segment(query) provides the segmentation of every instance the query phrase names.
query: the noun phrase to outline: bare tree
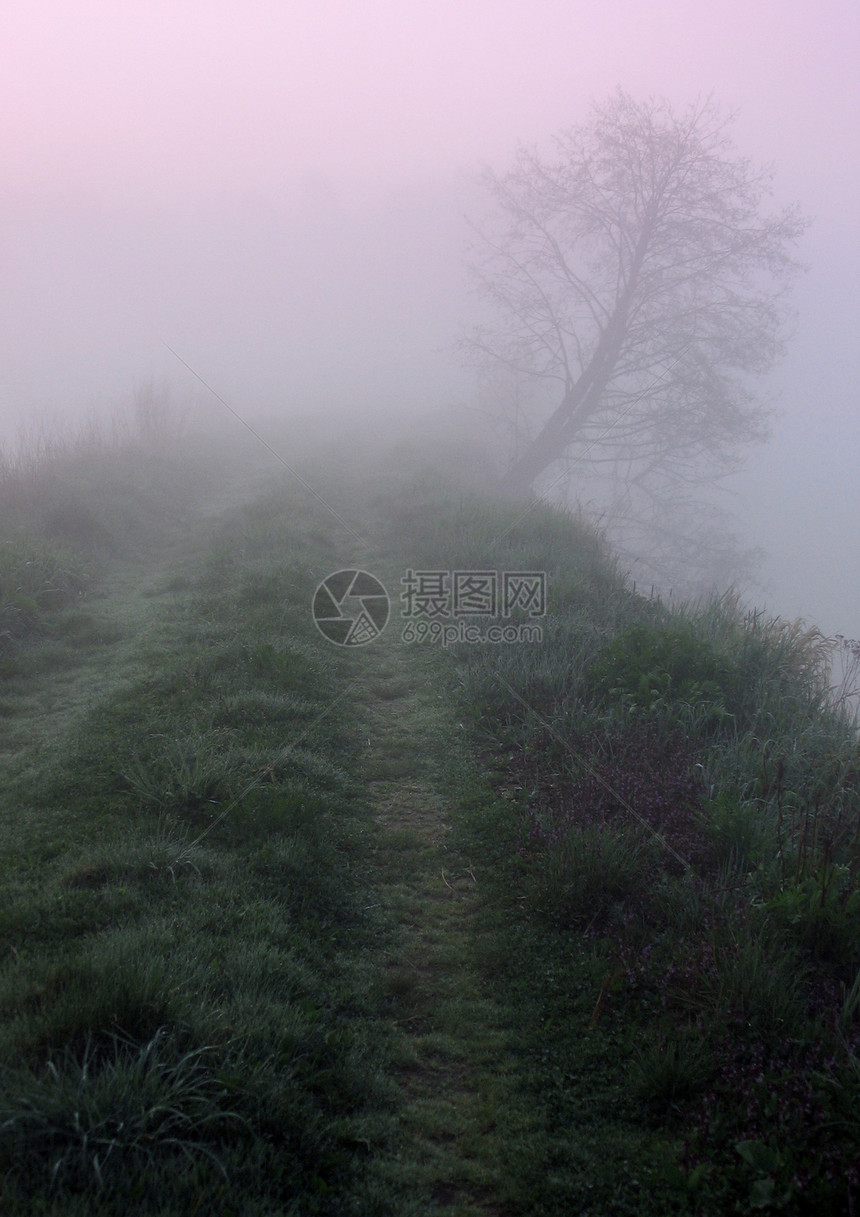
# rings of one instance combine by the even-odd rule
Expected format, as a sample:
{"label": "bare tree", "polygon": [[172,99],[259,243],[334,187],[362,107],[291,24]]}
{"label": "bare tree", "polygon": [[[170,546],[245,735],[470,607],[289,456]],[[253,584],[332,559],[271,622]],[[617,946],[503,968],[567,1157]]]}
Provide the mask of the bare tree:
{"label": "bare tree", "polygon": [[549,394],[538,431],[514,458],[504,481],[511,492],[524,495],[559,458],[588,460],[589,468],[624,466],[624,480],[646,493],[701,478],[705,467],[722,472],[736,464],[743,444],[764,437],[767,410],[752,393],[752,379],[768,371],[781,349],[785,294],[799,267],[789,252],[807,225],[795,207],[770,215],[763,211],[772,174],[735,154],[728,132],[730,122],[710,100],[677,114],[663,100],[638,103],[620,91],[606,104],[595,108],[589,121],[558,136],[552,160],[523,148],[509,173],[486,175],[500,218],[494,229],[479,232],[473,270],[499,321],[474,333],[467,345],[472,354],[543,382]]}

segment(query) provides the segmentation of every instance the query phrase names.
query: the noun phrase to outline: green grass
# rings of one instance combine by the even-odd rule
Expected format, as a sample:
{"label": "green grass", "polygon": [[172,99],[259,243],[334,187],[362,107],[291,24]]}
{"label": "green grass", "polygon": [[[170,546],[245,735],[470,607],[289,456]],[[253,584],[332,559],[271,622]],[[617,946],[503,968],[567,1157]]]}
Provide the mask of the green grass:
{"label": "green grass", "polygon": [[[856,1210],[860,1036],[860,760],[855,723],[827,696],[826,643],[812,631],[748,611],[733,598],[674,608],[633,595],[599,536],[583,520],[438,489],[430,474],[318,486],[364,539],[360,542],[314,499],[252,470],[214,492],[155,453],[146,462],[119,452],[46,471],[26,530],[12,519],[0,573],[7,613],[0,671],[0,750],[7,776],[0,797],[0,1178],[5,1212],[326,1214],[479,1217],[751,1212],[846,1213]],[[377,573],[396,597],[405,569],[546,570],[550,594],[542,644],[442,648],[400,643],[396,612],[385,638],[356,653],[331,647],[309,619],[314,588],[328,572],[357,564]]]}
{"label": "green grass", "polygon": [[850,994],[859,968],[860,754],[854,720],[828,698],[827,645],[813,630],[746,611],[735,598],[672,608],[633,596],[583,524],[539,507],[518,521],[509,506],[464,502],[431,504],[398,527],[397,543],[408,567],[547,570],[551,592],[542,648],[462,646],[439,656],[440,676],[503,808],[461,823],[471,849],[488,855],[495,908],[494,983],[517,1013],[519,1050],[529,1063],[532,1099],[544,1127],[520,1168],[535,1183],[525,1212],[746,1212],[767,1202],[792,1212],[851,1212],[858,1202],[857,1127],[842,1116],[844,1102],[860,1100],[854,1067],[860,1031]]}
{"label": "green grass", "polygon": [[[0,930],[0,1046],[7,1065],[0,1078],[0,1167],[6,1212],[128,1212],[354,1212],[362,1203],[363,1159],[388,1132],[390,1089],[380,1067],[386,1058],[382,987],[364,961],[364,947],[383,934],[366,891],[370,813],[358,780],[359,742],[351,716],[332,691],[350,687],[349,665],[318,636],[307,612],[315,582],[307,569],[333,541],[328,521],[317,519],[309,542],[307,504],[277,493],[211,523],[203,519],[177,547],[175,531],[152,530],[145,548],[100,566],[90,593],[100,617],[123,630],[82,630],[55,609],[45,641],[16,651],[16,667],[5,680],[3,733],[30,743],[17,757],[2,795],[4,900]],[[65,687],[57,695],[57,664],[38,660],[51,647],[64,658]],[[215,576],[227,555],[230,578]],[[392,1210],[369,1200],[365,1212]]]}

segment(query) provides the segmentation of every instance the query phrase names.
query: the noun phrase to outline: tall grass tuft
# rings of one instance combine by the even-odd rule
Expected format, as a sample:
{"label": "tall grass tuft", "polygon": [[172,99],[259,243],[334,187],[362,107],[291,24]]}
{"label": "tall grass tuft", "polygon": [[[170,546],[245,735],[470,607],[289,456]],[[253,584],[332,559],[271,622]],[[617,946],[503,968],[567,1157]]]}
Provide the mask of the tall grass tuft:
{"label": "tall grass tuft", "polygon": [[181,1051],[161,1027],[143,1044],[116,1032],[101,1042],[88,1038],[79,1055],[69,1049],[47,1060],[43,1069],[5,1070],[0,1085],[0,1169],[39,1188],[40,1177],[51,1190],[116,1189],[124,1178],[138,1176],[168,1155],[191,1162],[201,1159],[227,1177],[217,1151],[220,1137],[248,1125],[236,1106],[237,1082],[223,1074],[213,1048],[202,1047]]}
{"label": "tall grass tuft", "polygon": [[603,928],[606,920],[613,912],[623,919],[626,905],[641,892],[648,881],[651,869],[643,842],[637,834],[593,825],[580,826],[569,825],[547,835],[542,859],[532,872],[533,884],[525,889],[529,900],[537,911],[559,927]]}

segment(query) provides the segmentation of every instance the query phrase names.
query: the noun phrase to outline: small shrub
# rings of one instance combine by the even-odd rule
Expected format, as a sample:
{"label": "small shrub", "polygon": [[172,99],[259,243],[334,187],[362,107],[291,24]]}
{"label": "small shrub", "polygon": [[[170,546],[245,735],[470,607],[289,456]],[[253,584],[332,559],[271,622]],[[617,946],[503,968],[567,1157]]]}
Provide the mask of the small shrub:
{"label": "small shrub", "polygon": [[775,850],[776,844],[768,823],[753,804],[741,800],[735,791],[724,791],[702,808],[702,820],[706,835],[713,847],[715,864],[737,872],[748,870],[771,848]]}
{"label": "small shrub", "polygon": [[762,1034],[788,1034],[799,1029],[802,1021],[801,994],[806,973],[795,952],[771,934],[767,936],[746,924],[734,940],[729,935],[715,950],[715,970],[708,979],[711,987],[710,1004],[718,1017],[753,1026]]}
{"label": "small shrub", "polygon": [[826,962],[841,979],[846,980],[855,975],[860,964],[860,890],[853,886],[848,868],[832,866],[827,868],[822,865],[821,873],[812,874],[772,896],[766,906],[776,922],[794,941],[803,946],[816,963]]}
{"label": "small shrub", "polygon": [[591,825],[567,827],[548,839],[542,856],[531,872],[532,900],[534,907],[563,927],[604,922],[614,906],[621,906],[640,891],[647,880],[650,868],[642,840],[632,833]]}
{"label": "small shrub", "polygon": [[735,678],[730,666],[691,624],[652,627],[636,624],[625,630],[605,648],[588,673],[588,683],[596,700],[601,704],[616,703],[635,711],[653,711],[659,707],[695,707],[702,726],[711,728],[731,716]]}
{"label": "small shrub", "polygon": [[714,1061],[706,1045],[702,1041],[679,1032],[670,1038],[656,1039],[639,1053],[634,1078],[634,1092],[641,1101],[661,1107],[689,1099],[704,1089],[714,1072]]}

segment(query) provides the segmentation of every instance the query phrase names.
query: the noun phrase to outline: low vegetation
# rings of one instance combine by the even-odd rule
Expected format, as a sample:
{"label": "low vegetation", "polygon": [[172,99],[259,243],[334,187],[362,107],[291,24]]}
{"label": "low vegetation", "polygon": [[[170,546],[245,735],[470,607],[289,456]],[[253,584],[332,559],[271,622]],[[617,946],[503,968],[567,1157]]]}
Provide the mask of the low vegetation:
{"label": "low vegetation", "polygon": [[423,522],[412,511],[410,562],[431,569],[486,568],[547,571],[550,591],[542,645],[449,647],[443,666],[474,749],[500,800],[486,816],[465,817],[461,831],[493,880],[503,947],[492,972],[518,1010],[534,1100],[544,1110],[543,1184],[535,1184],[534,1212],[853,1212],[860,1197],[860,1072],[860,758],[856,718],[829,691],[829,643],[814,630],[746,610],[734,597],[673,608],[635,596],[590,528],[539,506],[524,517],[485,501],[426,505]]}
{"label": "low vegetation", "polygon": [[[359,742],[347,703],[331,696],[353,679],[341,653],[318,648],[307,609],[316,581],[309,568],[330,560],[331,528],[287,495],[264,496],[219,520],[180,514],[162,529],[161,514],[185,501],[187,482],[163,489],[164,464],[138,462],[135,482],[150,509],[131,548],[94,566],[81,595],[33,620],[31,632],[11,631],[0,695],[3,762],[0,947],[0,1168],[4,1213],[224,1212],[367,1212],[357,1165],[388,1130],[390,1088],[383,1075],[379,987],[363,950],[380,932],[367,891],[368,811],[358,776]],[[109,485],[91,511],[107,530],[116,519]],[[89,563],[82,545],[72,555]]]}
{"label": "low vegetation", "polygon": [[[0,750],[6,775],[0,799],[0,1183],[5,1213],[171,1213],[525,1215],[856,1211],[860,1198],[860,761],[856,719],[829,690],[829,644],[812,629],[762,616],[731,597],[675,608],[636,595],[589,524],[539,506],[524,514],[425,477],[319,491],[337,510],[246,467],[235,481],[149,448],[107,447],[66,453],[0,481]],[[541,643],[434,646],[399,642],[396,612],[384,639],[354,652],[330,646],[309,618],[313,591],[327,573],[357,563],[381,576],[395,598],[405,569],[546,571],[549,596]]]}

